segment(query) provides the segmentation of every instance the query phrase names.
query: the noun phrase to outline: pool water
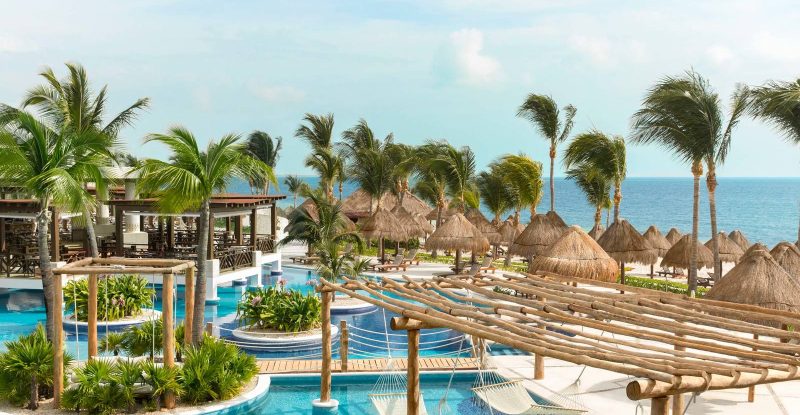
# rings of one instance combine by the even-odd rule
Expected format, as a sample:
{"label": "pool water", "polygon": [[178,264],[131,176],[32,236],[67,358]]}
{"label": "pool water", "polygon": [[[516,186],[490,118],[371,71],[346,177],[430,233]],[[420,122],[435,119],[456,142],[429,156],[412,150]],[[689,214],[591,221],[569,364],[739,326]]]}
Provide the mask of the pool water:
{"label": "pool water", "polygon": [[[272,377],[269,392],[257,411],[251,413],[255,415],[278,414],[292,415],[309,414],[354,415],[375,414],[376,412],[369,398],[378,379],[378,375],[336,375],[332,377],[331,397],[339,401],[339,408],[335,411],[320,409],[312,409],[311,402],[320,396],[320,376],[304,376]],[[451,373],[424,373],[420,375],[420,384],[424,403],[429,414],[451,414],[468,415],[487,414],[502,415],[480,404],[471,391],[477,375],[473,372],[457,372],[453,377],[452,383],[448,389]],[[532,394],[533,399],[540,403],[547,403],[541,398]]]}

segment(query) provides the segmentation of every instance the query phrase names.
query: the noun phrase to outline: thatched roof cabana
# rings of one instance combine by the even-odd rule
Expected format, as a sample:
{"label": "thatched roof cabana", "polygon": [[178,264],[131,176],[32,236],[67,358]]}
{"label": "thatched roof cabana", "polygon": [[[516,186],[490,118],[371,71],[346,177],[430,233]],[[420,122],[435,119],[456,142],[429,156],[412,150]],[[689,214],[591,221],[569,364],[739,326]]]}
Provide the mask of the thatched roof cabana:
{"label": "thatched roof cabana", "polygon": [[549,211],[545,214],[551,222],[555,225],[559,227],[564,231],[569,227],[563,219],[554,211]]}
{"label": "thatched roof cabana", "polygon": [[663,257],[672,245],[666,237],[661,234],[661,233],[655,225],[652,225],[644,232],[643,236],[652,248],[656,249],[658,256]]}
{"label": "thatched roof cabana", "polygon": [[[719,257],[722,262],[730,262],[734,263],[738,261],[744,253],[744,251],[737,243],[732,240],[723,232],[719,232],[716,237],[718,247]],[[707,248],[711,249],[713,255],[713,239],[711,239],[704,244]]]}
{"label": "thatched roof cabana", "polygon": [[490,247],[488,241],[475,226],[460,213],[456,213],[430,235],[426,241],[426,248],[434,250],[446,250],[469,251],[478,253],[487,251]]}
{"label": "thatched roof cabana", "polygon": [[[691,255],[691,235],[684,235],[666,252],[661,261],[660,265],[666,267],[671,267],[688,269]],[[713,252],[698,241],[697,244],[697,268],[709,267],[713,267]]]}
{"label": "thatched roof cabana", "polygon": [[[308,198],[296,208],[298,209],[302,209],[306,211],[310,218],[316,222],[319,222],[319,214],[318,209],[316,205],[312,199]],[[346,231],[351,232],[357,230],[356,224],[345,215],[342,213],[340,213],[340,217],[344,225]]]}
{"label": "thatched roof cabana", "polygon": [[486,237],[490,244],[494,245],[498,244],[502,241],[502,237],[495,226],[490,223],[478,209],[470,209],[466,212],[465,216],[472,224],[476,226],[481,233]]}
{"label": "thatched roof cabana", "polygon": [[740,230],[737,229],[731,232],[728,236],[733,241],[745,252],[751,245],[751,244]]}
{"label": "thatched roof cabana", "polygon": [[498,230],[498,231],[501,236],[501,243],[508,245],[512,243],[519,232],[518,228],[515,226],[511,220],[503,221]]}
{"label": "thatched roof cabana", "polygon": [[592,228],[587,234],[591,237],[596,241],[601,236],[604,231],[604,229],[601,224],[601,226],[593,226]]}
{"label": "thatched roof cabana", "polygon": [[[451,216],[457,213],[460,213],[458,209],[454,207],[450,207],[442,210],[441,215],[442,220],[444,221]],[[427,220],[434,221],[437,219],[437,208],[433,208],[428,214],[424,215]]]}
{"label": "thatched roof cabana", "polygon": [[408,239],[425,236],[426,232],[406,209],[400,205],[395,205],[391,212],[398,220],[405,231]]}
{"label": "thatched roof cabana", "polygon": [[559,225],[554,223],[544,214],[537,214],[531,218],[530,223],[515,239],[510,248],[510,253],[528,258],[542,253],[560,237],[563,231]]}
{"label": "thatched roof cabana", "polygon": [[770,253],[776,261],[782,267],[792,276],[798,281],[800,281],[800,250],[795,244],[783,241],[777,244],[770,252]]}
{"label": "thatched roof cabana", "polygon": [[642,235],[626,220],[620,220],[611,224],[603,233],[597,241],[600,246],[613,258],[622,263],[637,263],[649,265],[655,263],[658,258],[657,250],[651,247]]}
{"label": "thatched roof cabana", "polygon": [[611,282],[615,282],[619,271],[617,262],[606,253],[594,239],[577,226],[571,226],[555,242],[542,253],[536,256],[530,264],[531,273],[544,272],[549,272],[566,276]]}
{"label": "thatched roof cabana", "polygon": [[679,241],[683,236],[683,235],[677,228],[673,227],[668,232],[665,236],[665,238],[669,241],[671,245],[673,245]]}
{"label": "thatched roof cabana", "polygon": [[706,295],[706,299],[725,301],[743,304],[748,304],[772,309],[795,312],[800,312],[800,285],[772,257],[767,250],[759,248],[742,257],[739,263],[724,276]]}
{"label": "thatched roof cabana", "polygon": [[418,225],[425,233],[426,235],[432,233],[434,230],[433,226],[424,216],[417,213],[411,213],[411,215],[414,220]]}
{"label": "thatched roof cabana", "polygon": [[762,244],[757,242],[753,244],[744,252],[743,256],[746,256],[755,250],[765,250],[769,252],[769,248]]}
{"label": "thatched roof cabana", "polygon": [[394,214],[393,214],[386,208],[381,205],[372,216],[360,221],[360,232],[368,239],[387,239],[396,241],[400,241],[409,239],[407,234],[403,226]]}
{"label": "thatched roof cabana", "polygon": [[[360,188],[352,193],[342,201],[342,210],[345,215],[354,219],[365,218],[370,216],[370,206],[374,208],[378,205],[377,200],[370,201],[371,197]],[[426,215],[432,210],[429,206],[415,195],[409,192],[404,194],[402,205],[409,213],[417,213],[422,215]],[[380,205],[385,207],[391,211],[398,203],[398,197],[388,192],[381,197]]]}

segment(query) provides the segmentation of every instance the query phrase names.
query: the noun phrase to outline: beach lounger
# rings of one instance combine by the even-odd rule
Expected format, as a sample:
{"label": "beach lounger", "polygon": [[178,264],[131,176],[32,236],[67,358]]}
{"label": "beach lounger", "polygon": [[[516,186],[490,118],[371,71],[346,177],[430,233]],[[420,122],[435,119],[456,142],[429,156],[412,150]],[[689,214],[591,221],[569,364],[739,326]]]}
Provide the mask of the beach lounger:
{"label": "beach lounger", "polygon": [[482,271],[490,271],[494,274],[497,268],[493,265],[493,257],[489,255],[485,255],[483,261],[479,270]]}
{"label": "beach lounger", "polygon": [[391,270],[398,270],[402,269],[403,271],[407,271],[408,264],[403,263],[405,257],[401,254],[397,254],[393,262],[386,264],[380,264],[372,266],[373,271],[383,272]]}
{"label": "beach lounger", "polygon": [[420,261],[417,257],[416,259],[419,249],[410,249],[407,256],[406,254],[404,257],[403,263],[409,265],[419,265]]}
{"label": "beach lounger", "polygon": [[289,258],[291,259],[293,263],[310,264],[317,263],[320,259],[320,257],[316,256],[297,256]]}

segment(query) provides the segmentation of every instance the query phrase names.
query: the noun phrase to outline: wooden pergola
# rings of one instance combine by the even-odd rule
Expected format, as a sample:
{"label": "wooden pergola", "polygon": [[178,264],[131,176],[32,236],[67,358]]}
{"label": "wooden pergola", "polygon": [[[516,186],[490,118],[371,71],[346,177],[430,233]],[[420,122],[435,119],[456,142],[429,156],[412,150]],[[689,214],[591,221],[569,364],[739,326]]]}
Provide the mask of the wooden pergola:
{"label": "wooden pergola", "polygon": [[[444,276],[425,281],[398,281],[387,278],[377,281],[347,279],[339,285],[322,279],[320,288],[323,304],[323,332],[329,322],[329,306],[333,292],[339,292],[400,314],[391,322],[394,330],[408,330],[408,414],[418,414],[420,402],[418,355],[419,330],[425,328],[449,328],[477,338],[494,341],[535,355],[534,379],[544,378],[543,358],[548,357],[637,377],[625,389],[630,400],[652,399],[651,414],[663,415],[669,413],[670,397],[676,413],[683,413],[683,394],[731,388],[745,388],[763,384],[800,379],[800,336],[800,332],[783,330],[777,327],[800,327],[800,314],[740,304],[691,298],[687,296],[616,284],[556,275],[507,275]],[[330,400],[330,342],[323,338],[323,370],[321,384],[321,401]],[[508,293],[493,291],[498,286]]]}
{"label": "wooden pergola", "polygon": [[[189,345],[192,334],[192,315],[194,303],[194,283],[195,263],[191,261],[163,259],[101,258],[85,258],[53,270],[55,276],[53,285],[54,301],[53,325],[55,332],[53,342],[54,358],[53,381],[55,406],[59,406],[61,394],[64,388],[63,350],[64,346],[63,329],[63,305],[62,301],[63,291],[61,275],[86,275],[88,279],[88,359],[97,356],[98,342],[97,333],[98,275],[137,274],[163,274],[162,289],[163,354],[163,363],[165,367],[173,367],[175,358],[174,323],[173,307],[175,296],[173,288],[175,274],[185,273],[185,325],[184,341]],[[165,405],[169,410],[175,406],[175,396],[168,394],[165,398]]]}

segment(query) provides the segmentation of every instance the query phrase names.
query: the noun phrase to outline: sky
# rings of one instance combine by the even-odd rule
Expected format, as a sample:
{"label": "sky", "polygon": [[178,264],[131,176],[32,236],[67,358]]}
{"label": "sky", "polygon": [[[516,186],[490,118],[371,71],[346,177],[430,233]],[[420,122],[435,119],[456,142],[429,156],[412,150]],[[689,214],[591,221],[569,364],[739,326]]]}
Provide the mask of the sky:
{"label": "sky", "polygon": [[[94,87],[109,86],[109,111],[120,110],[142,96],[151,98],[151,108],[121,134],[131,152],[140,157],[167,157],[164,149],[155,144],[143,145],[143,137],[178,124],[186,126],[204,143],[228,133],[247,134],[256,129],[284,138],[277,174],[311,174],[302,164],[309,148],[293,135],[304,113],[335,113],[337,135],[364,117],[379,137],[393,132],[397,140],[416,145],[428,139],[446,139],[455,146],[469,145],[475,152],[480,169],[502,154],[523,152],[548,164],[547,143],[528,122],[515,116],[527,93],[550,94],[560,106],[571,104],[578,108],[573,134],[595,128],[610,134],[629,135],[630,116],[637,110],[647,89],[664,76],[676,75],[693,68],[709,79],[726,104],[736,84],[760,85],[768,80],[793,80],[800,76],[799,9],[790,1],[681,1],[659,2],[624,1],[458,0],[383,1],[154,1],[4,1],[0,19],[0,102],[18,105],[25,91],[41,82],[37,74],[47,65],[65,75],[64,61],[78,62],[86,67]],[[728,161],[717,171],[720,176],[800,176],[800,147],[790,144],[763,122],[744,118],[735,131]],[[689,168],[660,147],[628,145],[628,176],[690,177]],[[559,161],[556,176],[564,174]]]}

